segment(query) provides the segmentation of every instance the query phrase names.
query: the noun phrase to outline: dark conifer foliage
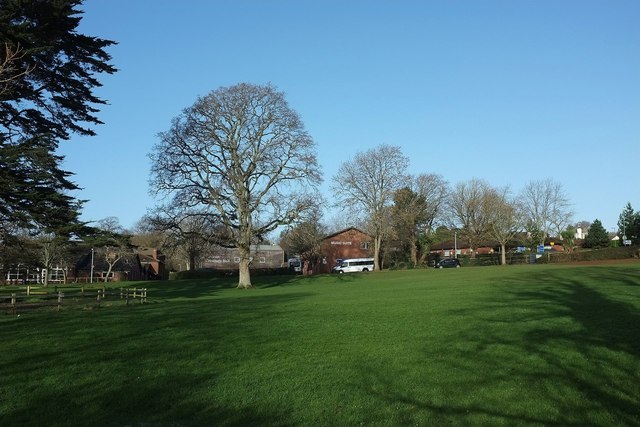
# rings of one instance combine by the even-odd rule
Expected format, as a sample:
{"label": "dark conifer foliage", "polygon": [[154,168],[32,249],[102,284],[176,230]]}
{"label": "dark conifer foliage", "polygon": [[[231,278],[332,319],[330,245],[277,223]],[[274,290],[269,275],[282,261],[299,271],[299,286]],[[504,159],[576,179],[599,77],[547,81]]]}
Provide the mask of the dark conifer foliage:
{"label": "dark conifer foliage", "polygon": [[94,90],[101,85],[96,76],[103,73],[111,74],[117,70],[109,63],[112,57],[104,50],[115,42],[77,33],[77,28],[81,18],[81,0],[0,0],[0,233],[10,226],[55,228],[77,219],[80,204],[67,194],[78,187],[68,179],[72,174],[59,168],[62,158],[54,153],[60,141],[69,139],[71,134],[92,136],[95,132],[89,127],[101,123],[97,116],[98,106],[107,103],[95,95]]}
{"label": "dark conifer foliage", "polygon": [[589,248],[603,248],[609,246],[610,239],[606,230],[598,219],[596,219],[589,228],[588,233],[584,241],[583,246]]}

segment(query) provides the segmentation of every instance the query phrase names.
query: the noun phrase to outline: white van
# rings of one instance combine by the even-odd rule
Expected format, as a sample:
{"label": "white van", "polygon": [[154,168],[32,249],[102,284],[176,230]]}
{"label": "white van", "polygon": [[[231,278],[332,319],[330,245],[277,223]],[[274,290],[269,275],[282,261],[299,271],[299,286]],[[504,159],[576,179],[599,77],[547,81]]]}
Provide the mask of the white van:
{"label": "white van", "polygon": [[343,259],[332,269],[332,273],[337,273],[339,274],[353,272],[366,272],[374,270],[374,258],[354,258],[352,259]]}
{"label": "white van", "polygon": [[300,258],[289,258],[287,263],[287,267],[291,270],[295,271],[296,272],[301,272],[302,270],[302,263]]}

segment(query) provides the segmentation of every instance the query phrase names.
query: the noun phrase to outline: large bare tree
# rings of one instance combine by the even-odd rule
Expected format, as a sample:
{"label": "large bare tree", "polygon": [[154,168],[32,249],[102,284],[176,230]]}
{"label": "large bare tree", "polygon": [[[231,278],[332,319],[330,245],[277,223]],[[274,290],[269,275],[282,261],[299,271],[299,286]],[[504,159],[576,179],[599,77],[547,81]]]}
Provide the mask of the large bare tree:
{"label": "large bare tree", "polygon": [[271,85],[262,86],[243,83],[234,86],[220,88],[199,99],[172,121],[171,129],[159,134],[159,142],[150,156],[153,162],[152,189],[157,194],[171,194],[169,203],[189,208],[197,207],[214,211],[222,225],[229,230],[231,239],[240,251],[238,288],[252,288],[250,274],[251,246],[279,226],[291,223],[309,206],[314,197],[312,192],[322,179],[316,156],[316,146],[296,112],[289,107],[284,94]]}
{"label": "large bare tree", "polygon": [[487,202],[487,196],[492,190],[490,186],[486,181],[474,178],[469,181],[456,184],[449,195],[448,204],[449,212],[453,215],[449,220],[452,226],[461,229],[465,238],[466,238],[472,251],[472,256],[475,256],[478,244],[487,237],[489,229],[490,215],[490,211]]}
{"label": "large bare tree", "polygon": [[546,237],[550,236],[554,232],[556,236],[560,236],[561,232],[572,222],[573,212],[569,200],[564,191],[561,184],[549,179],[545,180],[531,181],[523,189],[520,196],[520,202],[527,222],[534,233],[541,241],[533,243],[543,244]]}
{"label": "large bare tree", "polygon": [[367,214],[370,232],[374,238],[374,270],[380,270],[380,250],[383,238],[388,227],[385,214],[392,202],[395,191],[404,185],[407,178],[406,171],[409,160],[402,152],[399,146],[382,145],[366,151],[357,153],[353,160],[342,163],[333,179],[332,189],[341,204],[360,207]]}
{"label": "large bare tree", "polygon": [[508,187],[499,189],[490,189],[487,193],[485,203],[488,209],[489,221],[488,234],[501,245],[501,265],[506,265],[506,248],[509,241],[513,240],[516,236],[524,227],[520,206],[515,200],[511,198]]}

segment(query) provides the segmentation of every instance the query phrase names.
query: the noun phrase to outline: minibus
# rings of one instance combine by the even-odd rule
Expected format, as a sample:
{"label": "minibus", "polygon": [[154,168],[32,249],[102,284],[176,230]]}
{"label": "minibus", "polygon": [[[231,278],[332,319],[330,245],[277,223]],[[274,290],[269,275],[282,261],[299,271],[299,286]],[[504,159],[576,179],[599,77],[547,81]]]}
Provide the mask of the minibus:
{"label": "minibus", "polygon": [[374,270],[374,258],[353,258],[351,259],[342,259],[337,265],[333,267],[332,272],[340,274],[344,273],[355,272],[366,272]]}

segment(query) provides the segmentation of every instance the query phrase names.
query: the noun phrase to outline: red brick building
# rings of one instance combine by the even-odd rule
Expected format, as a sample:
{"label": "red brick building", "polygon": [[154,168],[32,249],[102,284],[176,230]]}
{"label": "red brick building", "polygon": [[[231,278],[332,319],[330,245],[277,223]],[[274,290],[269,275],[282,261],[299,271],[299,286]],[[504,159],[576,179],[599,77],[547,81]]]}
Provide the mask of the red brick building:
{"label": "red brick building", "polygon": [[339,259],[373,257],[373,237],[354,227],[351,227],[328,236],[323,239],[321,246],[322,259],[321,263],[314,268],[314,273],[330,273],[332,268]]}

